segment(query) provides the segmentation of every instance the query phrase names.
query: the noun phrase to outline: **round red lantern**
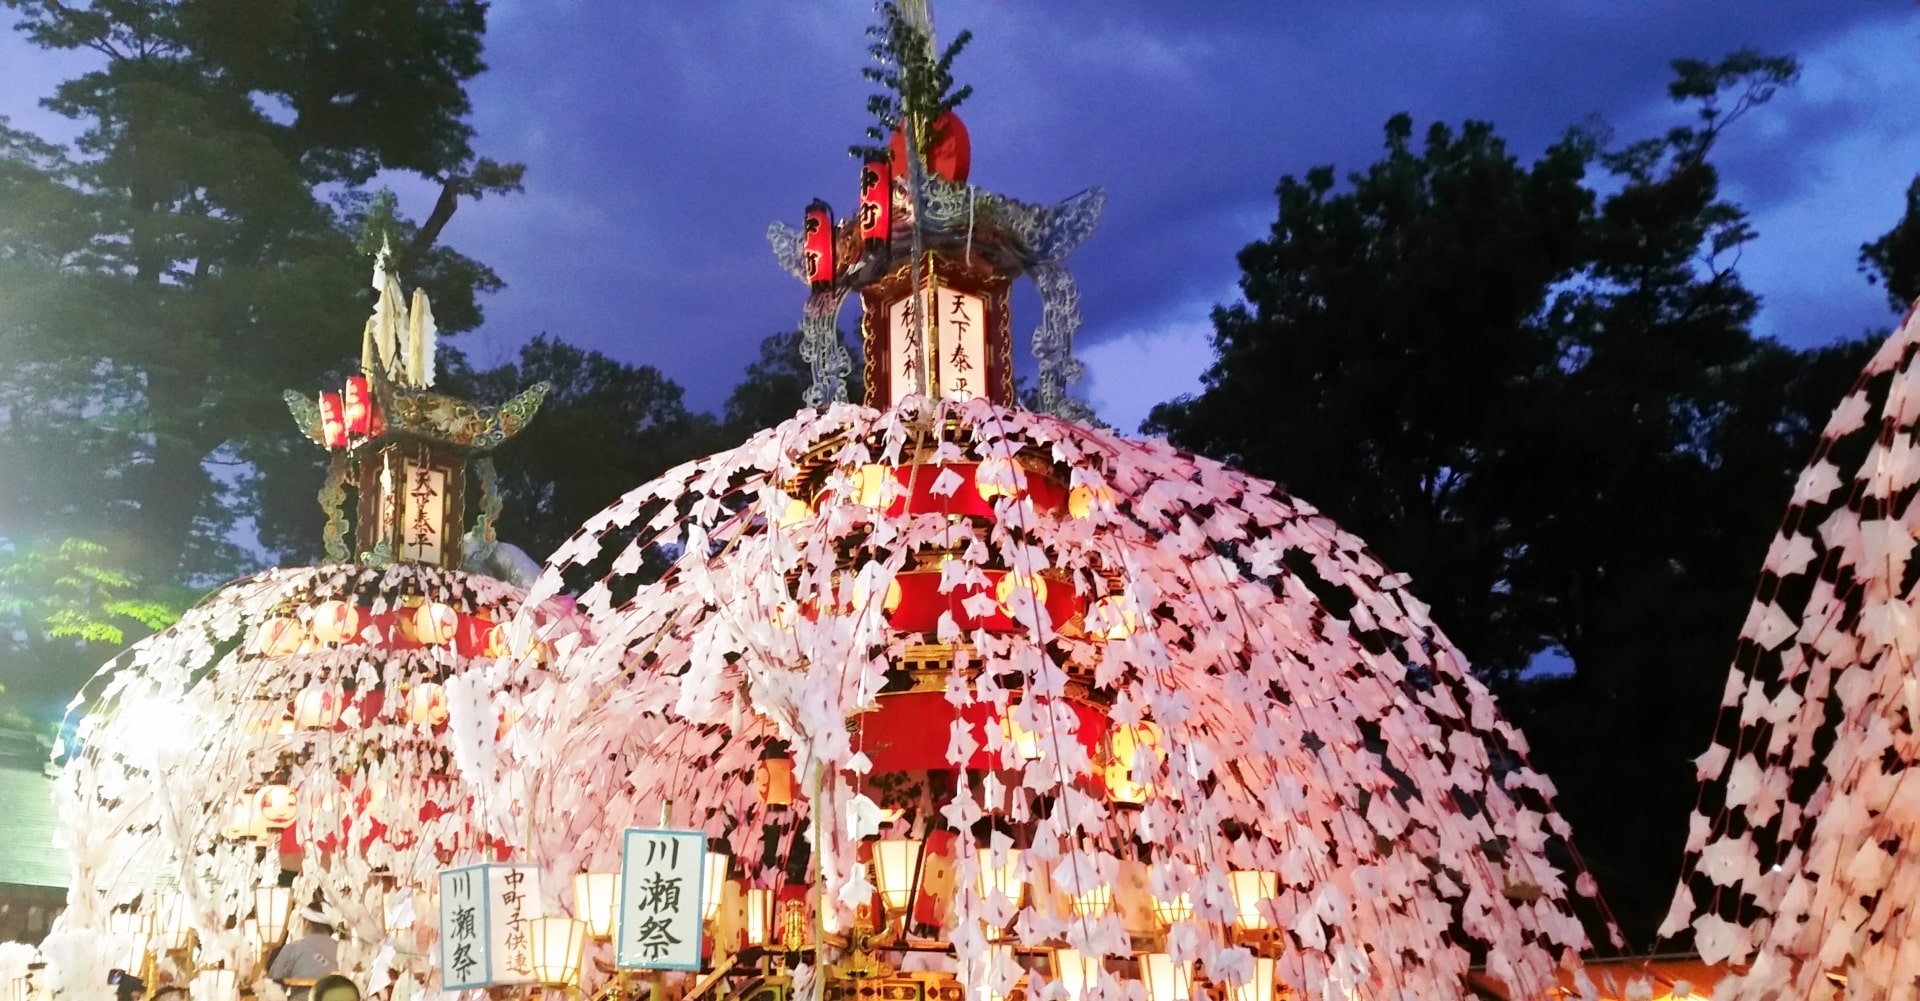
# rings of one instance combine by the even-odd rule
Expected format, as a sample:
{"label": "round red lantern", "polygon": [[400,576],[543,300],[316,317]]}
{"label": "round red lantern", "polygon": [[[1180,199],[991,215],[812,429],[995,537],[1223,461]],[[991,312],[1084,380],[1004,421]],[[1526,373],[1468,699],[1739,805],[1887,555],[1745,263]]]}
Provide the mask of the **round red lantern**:
{"label": "round red lantern", "polygon": [[[931,135],[916,136],[923,155],[923,162],[931,173],[951,183],[964,184],[969,176],[971,158],[970,139],[966,128],[957,115],[950,111],[936,119],[930,131]],[[906,164],[905,137],[901,131],[895,130],[890,145],[893,163]]]}

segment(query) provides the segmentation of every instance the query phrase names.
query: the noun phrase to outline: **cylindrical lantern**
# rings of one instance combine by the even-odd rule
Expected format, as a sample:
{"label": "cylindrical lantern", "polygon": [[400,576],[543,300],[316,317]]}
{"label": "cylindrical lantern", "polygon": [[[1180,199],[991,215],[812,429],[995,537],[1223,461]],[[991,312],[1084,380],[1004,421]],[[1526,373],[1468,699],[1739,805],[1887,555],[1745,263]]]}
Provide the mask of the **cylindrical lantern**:
{"label": "cylindrical lantern", "polygon": [[884,904],[891,913],[905,913],[917,882],[922,841],[914,838],[891,838],[874,841],[871,846],[875,872],[875,884],[880,891]]}
{"label": "cylindrical lantern", "polygon": [[1156,919],[1164,929],[1176,922],[1191,919],[1193,915],[1193,907],[1190,894],[1182,892],[1166,900],[1155,895],[1153,907]]}
{"label": "cylindrical lantern", "polygon": [[1098,955],[1088,956],[1070,948],[1056,949],[1054,956],[1054,968],[1055,978],[1063,987],[1070,1001],[1081,1001],[1088,989],[1096,985],[1101,965],[1101,959]]}
{"label": "cylindrical lantern", "polygon": [[884,249],[889,241],[892,224],[891,216],[892,166],[889,158],[882,156],[868,159],[861,170],[859,218],[861,235],[868,252]]}
{"label": "cylindrical lantern", "polygon": [[357,609],[350,603],[339,600],[329,600],[313,607],[311,632],[315,638],[326,644],[338,645],[355,636],[358,632],[359,616]]}
{"label": "cylindrical lantern", "polygon": [[591,936],[597,939],[605,939],[612,935],[617,914],[619,889],[617,873],[577,873],[574,878],[574,916],[587,922]]}
{"label": "cylindrical lantern", "polygon": [[745,936],[747,944],[753,946],[767,946],[771,941],[774,899],[774,891],[769,888],[749,888],[746,892],[746,923]]}
{"label": "cylindrical lantern", "polygon": [[1236,910],[1234,925],[1243,931],[1268,929],[1273,925],[1264,906],[1266,901],[1277,898],[1277,872],[1235,870],[1230,873],[1230,883]]}
{"label": "cylindrical lantern", "polygon": [[320,407],[324,444],[330,448],[341,448],[347,445],[347,435],[344,420],[343,404],[340,394],[331,392],[323,392],[320,398]]}
{"label": "cylindrical lantern", "polygon": [[729,871],[730,857],[727,853],[709,850],[705,859],[705,868],[702,915],[704,921],[711,922],[719,911],[722,895]]}
{"label": "cylindrical lantern", "polygon": [[268,943],[263,935],[259,920],[253,917],[248,917],[242,923],[241,929],[243,940],[251,952],[256,956],[263,955],[267,950]]}
{"label": "cylindrical lantern", "polygon": [[189,990],[192,1001],[233,1001],[237,996],[237,975],[235,970],[220,968],[206,968],[198,971],[191,982]]}
{"label": "cylindrical lantern", "polygon": [[1016,906],[1020,904],[1025,888],[1026,880],[1021,849],[1010,849],[1006,851],[1004,861],[995,865],[992,848],[978,848],[977,852],[978,872],[976,878],[976,890],[984,900],[997,890]]}
{"label": "cylindrical lantern", "polygon": [[794,787],[794,764],[792,759],[782,756],[763,758],[756,768],[754,779],[756,792],[761,803],[767,806],[789,806],[793,803]]}
{"label": "cylindrical lantern", "polygon": [[823,201],[816,199],[806,209],[802,237],[802,261],[804,277],[814,293],[824,292],[831,288],[835,277],[834,240],[834,228],[831,208]]}
{"label": "cylindrical lantern", "polygon": [[1071,897],[1071,904],[1074,917],[1097,917],[1106,913],[1112,906],[1112,886],[1103,884],[1091,887]]}
{"label": "cylindrical lantern", "polygon": [[1095,637],[1111,641],[1123,640],[1132,634],[1136,627],[1136,621],[1124,597],[1111,595],[1097,600],[1090,606],[1085,618],[1087,631]]}
{"label": "cylindrical lantern", "polygon": [[292,899],[291,887],[279,886],[258,887],[254,892],[255,911],[261,942],[270,945],[280,943],[286,934]]}
{"label": "cylindrical lantern", "polygon": [[1254,968],[1248,982],[1234,987],[1234,1001],[1272,1001],[1274,994],[1274,959],[1270,957],[1255,957]]}
{"label": "cylindrical lantern", "polygon": [[544,985],[570,986],[578,983],[588,926],[585,921],[563,917],[542,917],[527,921],[529,961],[534,979]]}
{"label": "cylindrical lantern", "polygon": [[346,380],[343,395],[343,420],[348,434],[356,436],[367,436],[371,429],[372,402],[367,378],[363,375],[353,375]]}
{"label": "cylindrical lantern", "polygon": [[1102,773],[1108,791],[1109,799],[1116,803],[1139,805],[1143,804],[1154,788],[1150,781],[1137,781],[1151,776],[1135,776],[1134,767],[1140,750],[1144,747],[1155,760],[1165,762],[1166,753],[1162,733],[1158,725],[1150,721],[1142,721],[1135,724],[1116,726],[1109,735],[1107,761]]}
{"label": "cylindrical lantern", "polygon": [[1141,956],[1141,977],[1148,1001],[1189,1001],[1191,994],[1191,961],[1177,962],[1167,953],[1148,953]]}

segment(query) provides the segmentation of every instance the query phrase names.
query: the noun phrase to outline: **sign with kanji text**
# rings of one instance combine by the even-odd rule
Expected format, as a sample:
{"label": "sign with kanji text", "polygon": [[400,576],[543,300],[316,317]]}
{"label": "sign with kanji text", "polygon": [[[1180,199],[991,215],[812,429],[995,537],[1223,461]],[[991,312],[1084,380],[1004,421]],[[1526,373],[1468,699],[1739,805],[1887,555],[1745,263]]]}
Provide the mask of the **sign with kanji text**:
{"label": "sign with kanji text", "polygon": [[420,464],[408,459],[401,465],[402,481],[400,488],[404,497],[402,523],[399,527],[397,548],[400,554],[413,561],[424,563],[440,563],[443,553],[448,484],[447,471],[442,468]]}
{"label": "sign with kanji text", "polygon": [[441,986],[446,990],[534,982],[527,923],[541,916],[538,868],[528,866],[477,865],[440,871],[439,917]]}
{"label": "sign with kanji text", "polygon": [[706,837],[701,831],[630,829],[625,832],[622,863],[620,902],[615,935],[616,949],[615,966],[624,969],[695,971],[701,969]]}

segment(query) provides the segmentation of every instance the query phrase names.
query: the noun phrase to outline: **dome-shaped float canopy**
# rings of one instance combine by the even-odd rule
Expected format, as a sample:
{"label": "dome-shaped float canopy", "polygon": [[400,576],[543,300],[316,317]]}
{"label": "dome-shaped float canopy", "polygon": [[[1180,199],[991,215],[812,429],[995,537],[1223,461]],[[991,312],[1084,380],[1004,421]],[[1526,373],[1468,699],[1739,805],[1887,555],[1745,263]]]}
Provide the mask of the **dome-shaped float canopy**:
{"label": "dome-shaped float canopy", "polygon": [[1920,976],[1920,938],[1913,929],[1920,879],[1913,848],[1920,836],[1920,783],[1909,782],[1920,752],[1920,679],[1913,668],[1920,651],[1920,619],[1915,610],[1913,550],[1920,523],[1920,305],[1874,355],[1825,428],[1814,456],[1798,479],[1781,529],[1769,548],[1724,693],[1715,741],[1698,760],[1703,792],[1690,829],[1683,877],[1661,935],[1690,931],[1703,959],[1744,967],[1736,998],[1823,997],[1889,997],[1909,995]]}
{"label": "dome-shaped float canopy", "polygon": [[[196,933],[200,968],[222,961],[244,972],[272,944],[246,940],[250,917],[273,930],[320,895],[323,910],[361,949],[343,949],[342,961],[366,974],[374,954],[386,951],[378,970],[424,980],[430,973],[433,916],[419,896],[445,864],[490,855],[482,811],[459,778],[462,753],[496,739],[498,726],[477,673],[498,658],[543,659],[549,652],[540,640],[513,630],[523,590],[490,577],[418,564],[334,565],[265,572],[221,588],[161,633],[145,639],[108,664],[75,700],[57,796],[74,871],[71,905],[58,931],[78,940],[119,927],[115,914],[137,916],[163,959]],[[298,874],[283,896],[259,895],[257,889],[282,885],[282,866]]]}
{"label": "dome-shaped float canopy", "polygon": [[[674,469],[598,515],[552,557],[531,598],[550,596],[585,566],[606,574],[579,598],[593,640],[550,666],[494,686],[521,722],[502,739],[491,818],[556,876],[618,868],[622,828],[653,825],[668,802],[673,822],[725,840],[735,862],[725,900],[754,889],[817,912],[784,927],[829,965],[884,935],[906,970],[947,963],[989,996],[1067,976],[1061,956],[1110,957],[1100,978],[1113,999],[1154,954],[1220,986],[1266,975],[1291,990],[1371,998],[1464,997],[1469,966],[1480,962],[1517,997],[1543,997],[1586,943],[1549,783],[1524,763],[1525,744],[1404,584],[1327,518],[1268,484],[1207,459],[983,400],[930,402],[917,397],[886,413],[843,403],[802,414],[736,449]],[[904,882],[896,858],[916,860]]]}

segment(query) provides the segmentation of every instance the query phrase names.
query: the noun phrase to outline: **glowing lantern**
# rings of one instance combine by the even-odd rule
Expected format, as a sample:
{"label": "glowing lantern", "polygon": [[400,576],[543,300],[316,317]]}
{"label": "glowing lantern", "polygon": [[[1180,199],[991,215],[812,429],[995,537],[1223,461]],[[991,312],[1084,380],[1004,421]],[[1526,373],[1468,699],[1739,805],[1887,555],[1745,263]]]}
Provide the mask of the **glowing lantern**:
{"label": "glowing lantern", "polygon": [[922,843],[920,839],[906,838],[881,839],[872,843],[872,856],[875,872],[875,882],[879,889],[884,903],[891,914],[905,913],[918,880],[918,872]]}
{"label": "glowing lantern", "polygon": [[1273,927],[1263,905],[1268,901],[1277,898],[1277,872],[1235,870],[1230,873],[1230,883],[1236,910],[1234,925],[1244,931],[1263,930]]}
{"label": "glowing lantern", "polygon": [[307,637],[306,631],[297,620],[289,617],[276,617],[263,624],[256,635],[256,650],[261,656],[274,657],[289,656],[299,651]]}
{"label": "glowing lantern", "polygon": [[1234,1001],[1272,1001],[1274,994],[1274,966],[1275,960],[1271,957],[1255,957],[1253,975],[1247,982],[1234,988]]}
{"label": "glowing lantern", "polygon": [[1095,637],[1111,641],[1123,640],[1134,633],[1137,624],[1128,602],[1121,596],[1111,595],[1094,602],[1087,612],[1085,620],[1087,631]]}
{"label": "glowing lantern", "polygon": [[306,687],[295,697],[294,722],[300,729],[318,729],[332,726],[338,720],[338,712],[333,693],[323,684],[315,683]]}
{"label": "glowing lantern", "polygon": [[748,945],[763,946],[770,945],[774,890],[766,888],[751,888],[746,891],[746,919],[745,938]]}
{"label": "glowing lantern", "polygon": [[1056,949],[1054,956],[1055,979],[1062,985],[1070,1001],[1081,1001],[1088,988],[1096,984],[1101,966],[1101,958],[1097,956],[1088,956],[1070,948]]}
{"label": "glowing lantern", "polygon": [[983,500],[990,501],[999,496],[1017,497],[1026,489],[1026,474],[1011,457],[991,457],[981,461],[975,472],[975,489]]}
{"label": "glowing lantern", "polygon": [[1023,760],[1036,760],[1040,758],[1039,735],[1019,724],[1010,712],[1002,721],[1002,731],[1005,741],[1013,746],[1018,757]]}
{"label": "glowing lantern", "polygon": [[1136,780],[1135,769],[1139,751],[1143,748],[1162,764],[1166,757],[1161,729],[1150,721],[1144,721],[1128,726],[1117,726],[1109,733],[1107,761],[1102,771],[1110,800],[1117,803],[1140,805],[1152,791],[1152,783]]}
{"label": "glowing lantern", "polygon": [[585,921],[562,917],[542,917],[527,921],[529,961],[534,979],[542,985],[569,986],[576,984],[579,977],[588,927]]}
{"label": "glowing lantern", "polygon": [[1192,984],[1191,961],[1177,962],[1167,953],[1147,953],[1141,957],[1142,979],[1148,1001],[1190,1001]]}
{"label": "glowing lantern", "polygon": [[575,915],[588,923],[590,935],[597,939],[609,938],[612,934],[618,909],[619,877],[617,873],[581,873],[574,876]]}
{"label": "glowing lantern", "polygon": [[1112,907],[1112,886],[1103,884],[1089,888],[1071,897],[1071,906],[1075,917],[1097,917],[1104,914]]}
{"label": "glowing lantern", "polygon": [[315,606],[312,617],[312,635],[321,642],[330,645],[341,644],[357,634],[359,618],[357,609],[346,601],[331,600]]}
{"label": "glowing lantern", "polygon": [[703,920],[710,922],[715,918],[720,908],[722,895],[729,871],[730,857],[727,853],[709,850],[706,855],[703,891]]}
{"label": "glowing lantern", "polygon": [[458,613],[450,606],[437,602],[426,602],[415,608],[410,616],[410,620],[416,640],[425,646],[439,646],[451,641],[457,633],[459,622]]}
{"label": "glowing lantern", "polygon": [[995,598],[1001,609],[1010,617],[1016,617],[1012,604],[1012,598],[1022,587],[1030,593],[1033,604],[1037,607],[1045,606],[1048,591],[1046,581],[1039,575],[1031,575],[1007,573],[995,585]]}
{"label": "glowing lantern", "polygon": [[329,448],[342,448],[348,443],[343,413],[343,404],[339,393],[323,392],[320,398],[320,409],[324,444]]}
{"label": "glowing lantern", "polygon": [[446,724],[449,715],[448,702],[444,688],[436,683],[423,683],[413,687],[408,694],[407,705],[408,720],[415,725],[430,728]]}
{"label": "glowing lantern", "polygon": [[363,375],[349,376],[344,386],[343,403],[343,419],[347,433],[357,436],[365,436],[370,432],[372,421],[372,405],[367,377]]}
{"label": "glowing lantern", "polygon": [[297,818],[297,807],[296,798],[292,789],[284,784],[271,784],[261,788],[254,798],[255,812],[267,828],[276,830],[291,826]]}
{"label": "glowing lantern", "polygon": [[859,217],[861,234],[867,250],[876,251],[885,247],[889,241],[892,225],[891,217],[892,167],[888,157],[876,157],[865,161],[861,172]]}
{"label": "glowing lantern", "polygon": [[1116,500],[1112,490],[1104,486],[1080,485],[1070,489],[1068,496],[1068,513],[1074,518],[1083,520],[1089,518],[1095,510],[1109,510]]}
{"label": "glowing lantern", "polygon": [[834,245],[834,228],[831,208],[823,201],[816,199],[806,209],[802,238],[802,256],[803,276],[814,293],[829,291],[833,283],[835,272]]}
{"label": "glowing lantern", "polygon": [[983,899],[989,898],[996,890],[1017,906],[1020,902],[1025,889],[1025,874],[1022,862],[1023,852],[1019,849],[1008,849],[1003,862],[996,865],[993,860],[993,851],[989,848],[981,848],[977,850],[978,872],[976,879],[976,889]]}
{"label": "glowing lantern", "polygon": [[888,486],[893,480],[890,469],[884,465],[874,464],[865,464],[858,471],[855,488],[855,503],[862,507],[873,508],[881,508],[888,500]]}
{"label": "glowing lantern", "polygon": [[276,944],[284,940],[291,908],[292,892],[290,887],[281,886],[257,887],[254,892],[255,916],[260,941],[264,944]]}
{"label": "glowing lantern", "polygon": [[756,794],[763,805],[784,807],[792,804],[794,792],[794,764],[791,758],[780,756],[763,758],[755,769],[754,780]]}
{"label": "glowing lantern", "polygon": [[782,513],[776,520],[776,525],[781,528],[789,528],[804,521],[814,513],[805,500],[794,498],[789,500]]}

